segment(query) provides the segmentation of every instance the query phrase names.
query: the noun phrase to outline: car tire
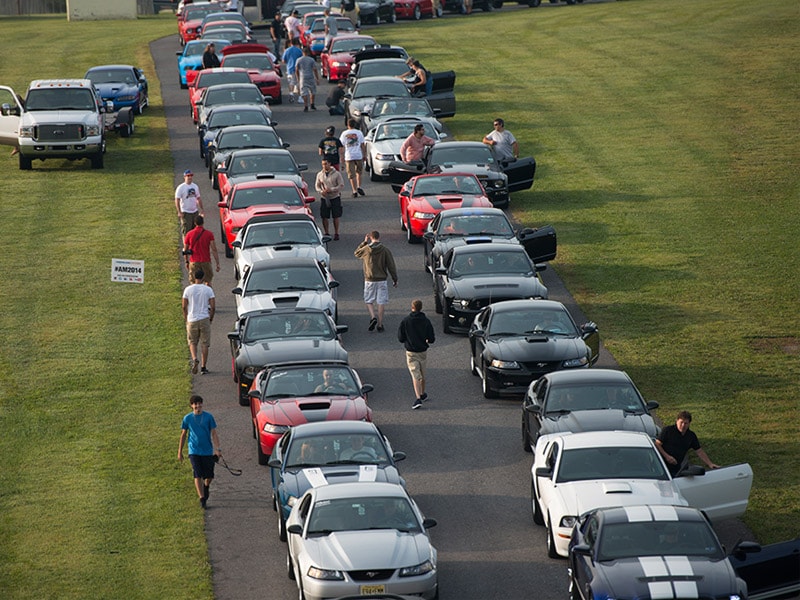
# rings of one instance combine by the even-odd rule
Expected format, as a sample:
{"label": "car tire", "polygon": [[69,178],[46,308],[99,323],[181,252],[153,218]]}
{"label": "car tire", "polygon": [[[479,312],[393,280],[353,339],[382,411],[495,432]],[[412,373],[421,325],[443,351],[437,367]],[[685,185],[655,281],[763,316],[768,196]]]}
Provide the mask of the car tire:
{"label": "car tire", "polygon": [[482,9],[485,12],[491,12],[494,10],[494,6],[492,2],[492,0],[487,0]]}
{"label": "car tire", "polygon": [[240,392],[238,392],[239,400],[239,405],[242,406],[249,406],[250,402],[249,396],[245,395]]}
{"label": "car tire", "polygon": [[413,15],[413,19],[417,21],[421,19],[421,10],[419,5],[415,5]]}
{"label": "car tire", "polygon": [[211,178],[212,179],[211,184],[212,182],[212,189],[217,190],[219,190],[219,184],[218,179],[215,173],[214,173]]}
{"label": "car tire", "polygon": [[406,219],[407,224],[406,229],[407,244],[415,244],[419,243],[420,239],[418,236],[414,235],[411,226],[410,215],[407,214]]}
{"label": "car tire", "polygon": [[449,322],[449,317],[446,313],[446,311],[442,310],[443,331],[446,335],[447,334],[453,333],[452,332]]}
{"label": "car tire", "polygon": [[286,563],[287,571],[287,575],[290,580],[295,581],[296,578],[292,561],[289,553],[287,548]]}
{"label": "car tire", "polygon": [[257,435],[256,437],[258,464],[261,465],[267,465],[269,460],[270,456],[264,453],[260,444],[260,440]]}
{"label": "car tire", "polygon": [[19,170],[32,170],[32,159],[26,157],[21,153],[18,154],[19,160]]}
{"label": "car tire", "polygon": [[443,306],[440,297],[437,292],[438,291],[434,290],[434,297],[435,311],[438,315],[443,313]]}
{"label": "car tire", "polygon": [[535,525],[544,526],[544,520],[539,503],[536,497],[536,493],[535,488],[532,481],[531,484],[531,499],[532,519]]}
{"label": "car tire", "polygon": [[531,8],[536,8],[540,6],[541,4],[541,0],[529,0],[528,3],[528,7]]}
{"label": "car tire", "polygon": [[549,558],[553,558],[555,559],[560,558],[556,550],[553,531],[552,527],[552,523],[551,519],[548,519],[547,528],[547,554]]}
{"label": "car tire", "polygon": [[470,357],[470,371],[473,376],[479,376],[479,372],[478,367],[475,360],[474,354],[471,350]]}
{"label": "car tire", "polygon": [[90,157],[91,165],[91,169],[104,169],[104,156],[102,151],[101,151]]}
{"label": "car tire", "polygon": [[485,366],[481,375],[482,377],[482,393],[485,399],[494,399],[498,397],[497,392],[490,387],[487,376]]}
{"label": "car tire", "polygon": [[395,10],[393,8],[389,21],[391,23],[396,23],[397,19],[397,15]]}
{"label": "car tire", "polygon": [[582,600],[578,587],[577,583],[574,578],[574,576],[570,576],[569,585],[569,596],[570,600]]}
{"label": "car tire", "polygon": [[278,536],[280,541],[285,542],[287,539],[286,521],[284,520],[282,509],[278,506],[276,501],[277,510],[278,530]]}
{"label": "car tire", "polygon": [[374,182],[381,181],[382,177],[378,174],[376,172],[373,165],[370,164],[368,169],[370,173],[370,181]]}
{"label": "car tire", "polygon": [[532,448],[530,442],[530,435],[529,430],[526,424],[525,416],[523,416],[522,421],[521,431],[522,437],[522,446],[524,451],[528,453],[532,453]]}

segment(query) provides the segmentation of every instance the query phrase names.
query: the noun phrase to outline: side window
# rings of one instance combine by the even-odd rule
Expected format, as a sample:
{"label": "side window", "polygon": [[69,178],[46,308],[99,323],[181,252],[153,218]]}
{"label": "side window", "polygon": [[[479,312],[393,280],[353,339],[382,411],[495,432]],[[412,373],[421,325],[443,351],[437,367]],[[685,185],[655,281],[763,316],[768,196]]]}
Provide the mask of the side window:
{"label": "side window", "polygon": [[597,518],[593,516],[587,520],[587,522],[584,527],[584,537],[586,541],[590,547],[594,547],[597,537],[597,533],[598,527]]}
{"label": "side window", "polygon": [[299,514],[302,521],[305,521],[308,515],[309,510],[311,505],[311,495],[308,495],[304,498],[303,498],[301,506],[299,510]]}
{"label": "side window", "polygon": [[478,323],[481,329],[487,330],[488,326],[492,313],[491,309],[485,309],[481,314],[478,320]]}
{"label": "side window", "polygon": [[541,379],[535,391],[535,395],[538,405],[544,406],[544,404],[548,388],[547,380]]}
{"label": "side window", "polygon": [[559,451],[559,447],[557,443],[553,443],[549,449],[546,459],[546,463],[549,468],[554,469],[558,458]]}

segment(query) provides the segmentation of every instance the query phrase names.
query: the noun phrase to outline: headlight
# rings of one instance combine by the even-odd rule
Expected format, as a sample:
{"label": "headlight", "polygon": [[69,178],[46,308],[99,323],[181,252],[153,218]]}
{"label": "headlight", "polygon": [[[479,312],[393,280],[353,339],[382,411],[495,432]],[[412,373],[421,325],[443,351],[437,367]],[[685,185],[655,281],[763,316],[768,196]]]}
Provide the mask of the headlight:
{"label": "headlight", "polygon": [[563,516],[560,521],[559,526],[566,528],[572,528],[577,521],[577,516]]}
{"label": "headlight", "polygon": [[377,160],[395,160],[395,156],[394,154],[390,154],[376,153],[375,158]]}
{"label": "headlight", "polygon": [[453,299],[452,304],[453,308],[460,309],[467,309],[470,304],[470,299]]}
{"label": "headlight", "polygon": [[340,68],[348,66],[346,65],[348,64],[343,62],[337,61],[332,61],[331,66],[335,68]]}
{"label": "headlight", "polygon": [[501,179],[498,179],[491,181],[491,186],[496,189],[501,189],[505,186],[505,182]]}
{"label": "headlight", "polygon": [[433,564],[428,560],[418,565],[411,567],[406,567],[401,569],[399,573],[399,577],[406,577],[423,575],[430,572],[434,570]]}
{"label": "headlight", "polygon": [[283,434],[291,428],[289,426],[266,423],[263,428],[263,432],[267,433],[278,434]]}
{"label": "headlight", "polygon": [[312,566],[307,570],[307,575],[312,578],[322,580],[344,580],[344,576],[340,571],[336,570],[332,570],[322,569]]}
{"label": "headlight", "polygon": [[34,126],[21,126],[18,133],[19,137],[24,138],[32,138],[33,134]]}
{"label": "headlight", "polygon": [[519,369],[520,367],[518,361],[505,361],[497,359],[493,359],[491,362],[491,366],[498,369]]}
{"label": "headlight", "polygon": [[101,133],[99,125],[91,125],[86,127],[86,133],[87,137],[90,136],[97,136]]}
{"label": "headlight", "polygon": [[565,360],[562,365],[566,368],[572,368],[584,366],[588,364],[588,360],[585,356],[583,357]]}
{"label": "headlight", "polygon": [[417,219],[421,219],[429,220],[433,219],[435,217],[435,213],[428,213],[422,212],[416,211],[418,212],[414,212],[412,216]]}

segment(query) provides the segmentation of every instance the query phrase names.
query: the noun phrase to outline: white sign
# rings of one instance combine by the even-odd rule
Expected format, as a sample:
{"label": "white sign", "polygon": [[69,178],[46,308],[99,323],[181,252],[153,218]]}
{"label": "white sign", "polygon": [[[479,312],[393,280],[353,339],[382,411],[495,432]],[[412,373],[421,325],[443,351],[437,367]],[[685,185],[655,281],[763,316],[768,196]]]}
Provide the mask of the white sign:
{"label": "white sign", "polygon": [[131,260],[112,258],[111,280],[115,282],[140,283],[144,282],[144,260]]}

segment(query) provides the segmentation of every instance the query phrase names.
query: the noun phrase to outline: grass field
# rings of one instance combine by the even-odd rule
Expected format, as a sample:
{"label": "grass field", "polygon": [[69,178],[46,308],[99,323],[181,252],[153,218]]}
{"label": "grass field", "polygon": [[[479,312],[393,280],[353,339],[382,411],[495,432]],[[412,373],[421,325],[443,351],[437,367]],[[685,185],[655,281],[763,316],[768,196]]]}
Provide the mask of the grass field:
{"label": "grass field", "polygon": [[[457,71],[458,116],[447,124],[459,139],[476,139],[491,129],[492,118],[502,115],[526,153],[535,155],[540,165],[533,191],[514,196],[515,215],[526,224],[552,223],[560,235],[556,268],[585,311],[601,328],[605,343],[649,399],[660,401],[665,419],[682,407],[693,411],[703,445],[717,463],[750,461],[757,475],[746,520],[764,543],[800,535],[800,420],[797,310],[800,287],[797,250],[800,107],[799,14],[791,2],[728,0],[634,0],[500,12],[374,29],[382,41],[401,43],[432,69]],[[0,586],[3,598],[113,598],[124,587],[132,598],[212,598],[210,572],[204,547],[186,541],[201,538],[203,525],[184,470],[174,461],[177,427],[190,387],[179,305],[180,281],[172,205],[173,174],[148,41],[175,32],[174,19],[165,15],[132,23],[71,23],[52,18],[2,19],[6,52],[0,80],[22,92],[32,77],[81,76],[89,65],[130,61],[143,67],[150,78],[152,106],[129,141],[112,137],[103,172],[60,162],[35,163],[33,172],[19,172],[14,158],[2,158],[4,219],[0,223],[0,428],[4,466],[0,474]],[[145,259],[145,285],[110,284],[110,257]]]}

